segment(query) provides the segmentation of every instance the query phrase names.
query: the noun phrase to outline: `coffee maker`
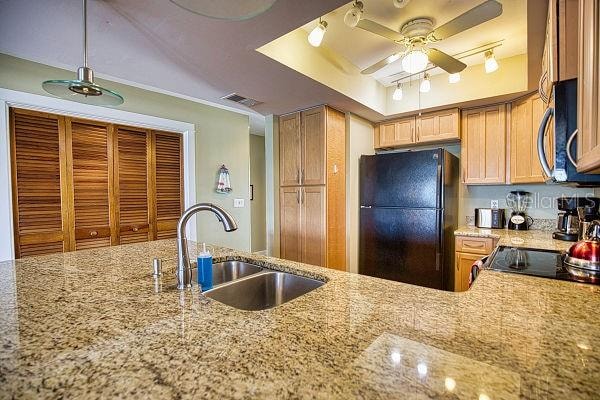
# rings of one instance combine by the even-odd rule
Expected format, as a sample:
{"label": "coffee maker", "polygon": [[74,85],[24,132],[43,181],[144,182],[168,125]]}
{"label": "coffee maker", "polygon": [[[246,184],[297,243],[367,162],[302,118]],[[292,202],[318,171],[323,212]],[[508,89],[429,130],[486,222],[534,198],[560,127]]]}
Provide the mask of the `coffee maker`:
{"label": "coffee maker", "polygon": [[592,197],[562,197],[557,199],[557,204],[559,211],[557,225],[557,230],[553,234],[553,238],[566,241],[576,241],[580,239],[581,233],[586,231],[592,221],[600,218],[599,214],[600,198]]}
{"label": "coffee maker", "polygon": [[507,196],[507,204],[512,210],[508,223],[508,229],[517,230],[528,230],[533,223],[533,219],[526,214],[527,207],[531,201],[531,193],[524,191],[511,191]]}

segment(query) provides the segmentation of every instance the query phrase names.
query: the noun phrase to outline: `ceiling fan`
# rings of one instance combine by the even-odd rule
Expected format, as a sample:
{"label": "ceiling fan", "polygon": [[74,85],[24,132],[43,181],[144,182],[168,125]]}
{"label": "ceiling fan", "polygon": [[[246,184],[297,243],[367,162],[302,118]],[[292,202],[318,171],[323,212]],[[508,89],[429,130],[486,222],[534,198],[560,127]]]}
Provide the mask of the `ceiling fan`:
{"label": "ceiling fan", "polygon": [[[487,0],[443,25],[435,28],[430,18],[416,18],[404,24],[398,32],[369,19],[360,19],[355,26],[390,40],[405,47],[402,51],[393,54],[372,65],[361,71],[362,74],[371,74],[388,65],[402,58],[402,65],[404,70],[409,73],[416,73],[424,70],[429,62],[441,68],[451,74],[457,73],[466,68],[466,64],[451,56],[437,49],[428,46],[435,43],[497,17],[502,14],[502,5],[496,0]],[[362,11],[362,3],[357,1],[354,5]]]}

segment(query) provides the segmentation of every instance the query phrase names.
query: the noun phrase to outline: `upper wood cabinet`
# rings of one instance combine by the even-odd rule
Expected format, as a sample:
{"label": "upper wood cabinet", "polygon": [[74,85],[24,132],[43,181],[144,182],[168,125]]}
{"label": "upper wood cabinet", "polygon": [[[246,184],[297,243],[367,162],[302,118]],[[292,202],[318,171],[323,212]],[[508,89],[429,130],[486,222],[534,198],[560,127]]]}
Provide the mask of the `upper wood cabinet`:
{"label": "upper wood cabinet", "polygon": [[458,108],[422,114],[416,118],[417,133],[416,140],[418,143],[439,141],[458,140],[460,137],[460,114]]}
{"label": "upper wood cabinet", "polygon": [[599,99],[600,93],[600,5],[597,0],[579,0],[579,68],[578,91],[578,114],[577,159],[577,170],[581,172],[600,173],[600,103]]}
{"label": "upper wood cabinet", "polygon": [[300,112],[279,117],[279,135],[280,151],[279,155],[280,161],[280,186],[291,186],[300,184],[300,174],[302,154],[301,142],[300,119]]}
{"label": "upper wood cabinet", "polygon": [[553,83],[560,81],[576,78],[578,75],[577,63],[573,62],[578,58],[578,0],[550,0],[548,3],[548,10],[545,40],[542,59],[542,71],[539,83],[539,92],[545,102],[551,95]]}
{"label": "upper wood cabinet", "polygon": [[[546,107],[539,94],[535,93],[515,101],[510,104],[510,183],[543,183],[545,179],[538,156],[537,149],[537,145],[538,129],[544,112]],[[553,134],[551,134],[552,124],[548,124],[549,129],[546,133],[545,145],[549,164],[553,163],[552,157],[553,151]]]}
{"label": "upper wood cabinet", "polygon": [[381,149],[414,145],[418,143],[426,143],[452,141],[460,139],[460,111],[456,108],[452,109],[426,113],[419,116],[414,116],[406,117],[398,120],[383,122],[375,127],[374,148]]}
{"label": "upper wood cabinet", "polygon": [[505,183],[506,177],[505,158],[506,152],[506,129],[505,104],[494,105],[494,106],[463,110],[462,115],[462,131],[461,154],[462,182],[466,184],[494,184]]}
{"label": "upper wood cabinet", "polygon": [[17,258],[28,256],[166,238],[176,238],[176,224],[183,206],[182,142],[179,134],[149,130],[38,112],[11,108],[10,115],[12,155],[11,159],[15,248]]}

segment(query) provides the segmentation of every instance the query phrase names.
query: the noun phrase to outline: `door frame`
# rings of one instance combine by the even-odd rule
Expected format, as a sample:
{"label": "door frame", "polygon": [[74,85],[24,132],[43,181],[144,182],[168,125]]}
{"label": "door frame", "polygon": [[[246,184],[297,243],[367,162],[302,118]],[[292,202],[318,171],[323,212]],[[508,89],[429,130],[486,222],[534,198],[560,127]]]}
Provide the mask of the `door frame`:
{"label": "door frame", "polygon": [[[195,150],[195,125],[191,123],[168,119],[116,109],[91,105],[40,95],[0,88],[0,227],[4,227],[0,231],[0,261],[15,259],[12,202],[11,157],[9,136],[10,132],[9,108],[13,107],[100,121],[157,130],[176,132],[181,133],[183,137],[184,167],[184,207],[187,208],[196,203]],[[191,219],[187,226],[187,237],[191,240],[196,240],[197,234],[195,219]]]}

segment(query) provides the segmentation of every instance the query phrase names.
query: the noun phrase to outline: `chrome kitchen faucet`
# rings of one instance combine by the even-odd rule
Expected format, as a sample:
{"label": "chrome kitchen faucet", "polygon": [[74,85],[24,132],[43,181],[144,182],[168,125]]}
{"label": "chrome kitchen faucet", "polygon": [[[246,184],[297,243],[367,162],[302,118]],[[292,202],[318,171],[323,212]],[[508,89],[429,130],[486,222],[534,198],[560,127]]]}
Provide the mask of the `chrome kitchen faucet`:
{"label": "chrome kitchen faucet", "polygon": [[235,231],[238,227],[236,221],[227,211],[216,205],[208,203],[199,203],[186,209],[178,222],[177,229],[177,247],[178,255],[176,276],[177,274],[177,288],[181,290],[191,286],[192,276],[192,270],[190,263],[187,244],[187,240],[185,236],[185,231],[187,223],[193,215],[201,211],[210,211],[214,213],[222,224],[226,232]]}

